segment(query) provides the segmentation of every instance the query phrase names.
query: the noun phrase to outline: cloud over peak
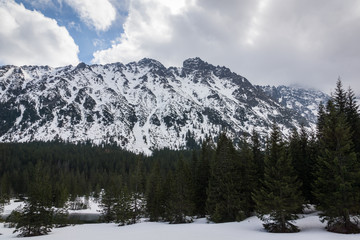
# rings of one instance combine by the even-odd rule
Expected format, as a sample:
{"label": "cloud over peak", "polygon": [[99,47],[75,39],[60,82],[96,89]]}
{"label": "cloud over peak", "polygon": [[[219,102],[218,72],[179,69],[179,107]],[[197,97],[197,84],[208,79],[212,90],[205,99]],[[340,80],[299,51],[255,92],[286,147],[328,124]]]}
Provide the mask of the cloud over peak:
{"label": "cloud over peak", "polygon": [[355,82],[352,86],[360,90],[360,85],[355,81],[360,75],[359,61],[360,45],[354,42],[360,42],[360,32],[354,29],[360,29],[360,2],[356,0],[341,1],[335,0],[302,1],[292,0],[283,1],[277,0],[230,0],[225,2],[216,0],[177,1],[153,0],[132,0],[130,4],[129,13],[124,25],[124,31],[110,48],[94,52],[92,63],[104,63],[120,61],[125,62],[137,60],[143,57],[149,57],[157,59],[166,65],[180,65],[182,60],[194,56],[199,56],[214,64],[225,65],[238,73],[247,77],[257,84],[287,84],[298,83],[328,91],[334,84],[339,75],[343,77],[344,81]]}

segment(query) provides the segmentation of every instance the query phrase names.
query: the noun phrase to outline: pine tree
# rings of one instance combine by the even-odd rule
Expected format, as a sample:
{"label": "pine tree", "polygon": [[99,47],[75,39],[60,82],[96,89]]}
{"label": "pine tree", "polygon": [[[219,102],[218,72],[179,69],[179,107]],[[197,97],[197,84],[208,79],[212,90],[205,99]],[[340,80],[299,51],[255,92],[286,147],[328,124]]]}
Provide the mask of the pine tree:
{"label": "pine tree", "polygon": [[256,204],[256,209],[259,216],[264,222],[264,228],[270,232],[295,232],[299,230],[292,222],[297,219],[297,215],[295,213],[301,209],[302,207],[303,200],[299,189],[301,185],[295,176],[291,161],[286,151],[284,142],[282,140],[280,131],[277,125],[274,124],[266,151],[265,160],[264,179],[261,188],[253,193],[253,198]]}
{"label": "pine tree", "polygon": [[110,176],[110,178],[103,191],[101,195],[101,203],[100,201],[101,214],[104,221],[108,223],[111,222],[115,221],[116,217],[116,212],[115,208],[117,204],[119,201],[119,197],[121,194],[122,189],[123,185],[120,176]]}
{"label": "pine tree", "polygon": [[244,201],[243,202],[243,209],[246,209],[245,215],[250,217],[251,212],[254,212],[255,204],[252,198],[253,193],[259,186],[259,179],[258,177],[260,166],[258,166],[258,162],[255,162],[253,148],[247,143],[246,139],[241,139],[239,145],[240,150],[239,153],[240,168],[241,172],[240,171],[241,177],[241,190],[240,190],[243,194]]}
{"label": "pine tree", "polygon": [[250,146],[252,150],[252,154],[255,165],[256,170],[255,175],[256,180],[257,178],[257,187],[262,179],[263,181],[264,175],[264,155],[261,149],[262,149],[261,145],[260,138],[259,134],[253,129],[251,137],[251,142]]}
{"label": "pine tree", "polygon": [[225,133],[222,133],[219,137],[214,160],[210,166],[210,173],[207,203],[207,211],[210,216],[210,220],[217,222],[239,221],[245,219],[247,211],[245,202],[245,194],[242,192],[241,165],[235,149],[231,140],[227,137]]}
{"label": "pine tree", "polygon": [[325,118],[326,114],[325,111],[325,107],[323,103],[321,102],[320,102],[318,111],[317,122],[317,139],[321,139],[322,138],[325,122]]}
{"label": "pine tree", "polygon": [[360,155],[360,137],[359,139],[360,133],[360,120],[359,107],[356,102],[356,98],[354,93],[350,87],[349,88],[347,94],[347,99],[346,103],[345,108],[346,119],[348,123],[351,130],[352,138],[351,138],[354,145],[354,150],[357,154],[359,159]]}
{"label": "pine tree", "polygon": [[191,216],[194,211],[192,180],[191,176],[191,172],[188,164],[181,158],[178,162],[173,179],[170,186],[171,190],[170,191],[170,196],[168,200],[168,205],[169,209],[168,216],[167,216],[170,223],[183,223],[192,222]]}
{"label": "pine tree", "polygon": [[132,222],[133,224],[137,222],[142,215],[143,213],[144,208],[143,203],[143,198],[145,186],[144,181],[144,173],[142,155],[141,155],[137,158],[137,162],[134,171],[131,176],[130,179],[130,183],[132,190],[132,197],[131,195],[132,207],[133,211],[132,212]]}
{"label": "pine tree", "polygon": [[334,96],[332,96],[334,103],[337,108],[339,112],[344,113],[345,113],[346,106],[347,102],[347,98],[345,90],[343,88],[342,82],[340,76],[337,81],[335,91]]}
{"label": "pine tree", "polygon": [[160,171],[160,166],[158,160],[154,165],[148,178],[145,197],[146,199],[146,211],[149,217],[150,221],[158,221],[163,219],[164,218],[165,208],[165,204],[166,200],[165,196],[166,192],[164,188],[162,187],[164,186],[162,177]]}
{"label": "pine tree", "polygon": [[[114,222],[122,226],[136,223],[138,217],[134,214],[136,213],[134,207],[132,204],[133,202],[132,197],[128,190],[126,186],[123,186],[118,193],[116,197],[116,202],[114,206],[114,212],[115,218]],[[137,212],[139,210],[137,209],[136,209]]]}
{"label": "pine tree", "polygon": [[320,140],[320,152],[317,163],[316,178],[314,189],[314,193],[318,202],[318,209],[322,211],[321,216],[322,221],[327,221],[327,229],[330,231],[344,233],[351,233],[360,232],[359,227],[351,221],[351,215],[355,215],[359,214],[360,190],[359,186],[360,180],[360,164],[353,149],[350,128],[346,121],[346,115],[342,112],[341,101],[334,104],[331,99],[327,105],[327,111],[322,138]]}
{"label": "pine tree", "polygon": [[100,205],[102,217],[105,222],[113,222],[117,223],[121,226],[131,224],[135,222],[133,222],[134,216],[134,210],[132,206],[132,200],[131,195],[128,190],[126,186],[122,182],[121,175],[110,176],[109,182],[107,184],[103,192],[101,197],[101,201]]}
{"label": "pine tree", "polygon": [[346,93],[343,88],[341,80],[339,78],[336,85],[335,93],[332,98],[333,103],[338,112],[345,115],[345,119],[347,123],[350,130],[351,139],[353,144],[354,150],[359,156],[360,153],[360,142],[359,138],[360,130],[360,116],[357,103],[356,105],[356,98],[354,93],[350,87]]}
{"label": "pine tree", "polygon": [[206,204],[207,194],[206,190],[209,184],[210,167],[210,163],[212,160],[214,153],[213,144],[212,146],[211,141],[208,137],[202,144],[201,151],[201,155],[196,165],[196,169],[194,179],[194,189],[195,193],[194,194],[195,214],[201,217],[205,217],[206,211]]}
{"label": "pine tree", "polygon": [[311,154],[310,150],[308,133],[306,131],[304,125],[301,124],[300,133],[294,128],[290,137],[289,144],[289,151],[291,159],[292,164],[294,167],[295,172],[299,180],[302,184],[301,191],[302,189],[302,194],[309,203],[313,201],[311,185],[313,181],[313,167],[315,163],[314,158]]}
{"label": "pine tree", "polygon": [[54,185],[52,188],[52,194],[53,198],[52,200],[56,208],[61,208],[65,205],[69,198],[69,196],[66,185],[62,182],[59,181],[53,184]]}
{"label": "pine tree", "polygon": [[56,213],[52,207],[52,199],[50,179],[49,172],[48,168],[44,167],[43,163],[39,160],[35,167],[34,171],[34,175],[31,183],[28,197],[25,201],[25,205],[19,214],[18,222],[16,224],[16,228],[14,232],[19,232],[19,235],[25,237],[32,236],[36,236],[48,234],[54,226],[54,222],[53,220]]}

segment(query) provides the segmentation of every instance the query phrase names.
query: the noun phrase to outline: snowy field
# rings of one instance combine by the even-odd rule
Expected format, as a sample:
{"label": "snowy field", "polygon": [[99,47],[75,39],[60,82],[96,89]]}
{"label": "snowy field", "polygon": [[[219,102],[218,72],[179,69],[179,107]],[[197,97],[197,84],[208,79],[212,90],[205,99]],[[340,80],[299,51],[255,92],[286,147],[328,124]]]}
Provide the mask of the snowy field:
{"label": "snowy field", "polygon": [[[251,217],[241,222],[237,222],[218,224],[207,223],[206,219],[197,219],[194,223],[173,225],[165,223],[142,222],[134,225],[119,227],[115,224],[88,224],[65,227],[65,228],[54,229],[49,235],[29,238],[32,240],[63,240],[67,239],[86,240],[96,240],[100,239],[109,240],[115,239],[136,240],[196,240],[202,239],[211,240],[240,240],[238,239],[248,240],[341,240],[360,239],[360,235],[346,235],[327,232],[324,228],[325,225],[320,222],[316,213],[312,213],[303,216],[301,219],[297,220],[297,225],[300,227],[301,231],[297,233],[269,233],[265,231],[262,226],[262,222],[256,217]],[[5,228],[0,223],[0,239],[13,239],[18,237],[12,233],[14,229]]]}

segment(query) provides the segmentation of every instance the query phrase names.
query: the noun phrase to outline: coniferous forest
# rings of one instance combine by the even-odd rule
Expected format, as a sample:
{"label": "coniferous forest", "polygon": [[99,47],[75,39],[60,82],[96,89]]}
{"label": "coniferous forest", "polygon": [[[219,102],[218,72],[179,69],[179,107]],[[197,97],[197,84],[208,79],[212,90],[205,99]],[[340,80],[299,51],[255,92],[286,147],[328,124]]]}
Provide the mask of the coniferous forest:
{"label": "coniferous forest", "polygon": [[316,132],[309,132],[303,127],[293,130],[290,136],[283,136],[278,126],[274,123],[267,139],[261,139],[255,130],[251,136],[245,136],[235,145],[224,130],[214,141],[211,137],[203,141],[200,146],[193,144],[186,150],[177,151],[166,149],[154,151],[152,156],[146,156],[125,151],[113,145],[94,146],[90,143],[73,144],[57,141],[52,142],[0,143],[0,194],[1,208],[11,198],[24,199],[24,207],[15,211],[6,219],[22,237],[46,234],[54,227],[65,226],[72,223],[67,214],[67,209],[82,207],[76,202],[79,197],[87,196],[98,199],[102,210],[101,214],[103,222],[115,222],[121,225],[133,224],[143,217],[147,217],[151,221],[164,221],[172,223],[183,223],[190,222],[197,217],[205,217],[214,222],[240,221],[255,214],[264,222],[264,228],[270,232],[295,232],[299,230],[294,221],[307,204],[312,204],[321,212],[320,219],[326,222],[328,231],[343,233],[360,233],[360,116],[354,93],[350,88],[346,91],[338,79],[335,91],[329,101],[319,106],[318,124]]}

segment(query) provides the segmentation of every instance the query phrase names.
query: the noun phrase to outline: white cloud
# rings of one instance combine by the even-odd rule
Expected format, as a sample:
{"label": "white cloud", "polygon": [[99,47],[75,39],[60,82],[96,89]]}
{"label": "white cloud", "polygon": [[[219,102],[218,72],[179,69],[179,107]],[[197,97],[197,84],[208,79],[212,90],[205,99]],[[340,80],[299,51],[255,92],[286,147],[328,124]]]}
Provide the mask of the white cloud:
{"label": "white cloud", "polygon": [[[173,16],[178,16],[189,7],[193,5],[193,1],[181,0],[176,1],[156,0],[134,0],[130,2],[128,18],[124,24],[124,32],[112,45],[110,49],[95,52],[93,62],[96,63],[104,63],[120,61],[127,62],[148,56],[152,56],[153,47],[171,42],[173,34],[173,30],[171,25],[169,22]],[[176,2],[176,4],[170,4]]]}
{"label": "white cloud", "polygon": [[216,0],[178,1],[154,0],[131,0],[129,8],[129,13],[124,25],[124,31],[114,43],[111,48],[95,52],[92,62],[97,63],[106,63],[120,61],[124,63],[146,57],[154,58],[168,65],[181,65],[181,61],[189,57],[198,56],[211,63],[228,66],[234,71],[245,76],[252,82],[258,84],[285,84],[298,83],[320,88],[327,91],[334,85],[338,76],[342,76],[345,85],[350,85],[360,92],[360,84],[358,80],[360,76],[360,31],[360,1],[356,0],[341,1],[335,0],[302,1],[294,0],[283,1],[279,0],[234,0],[220,1]]}
{"label": "white cloud", "polygon": [[78,47],[68,32],[65,27],[60,27],[55,20],[47,18],[42,14],[36,11],[27,10],[22,4],[20,5],[11,0],[0,0],[0,61],[7,64],[22,65],[28,64],[35,65],[40,65],[61,66],[69,64],[77,64],[79,60],[77,55],[79,51]]}
{"label": "white cloud", "polygon": [[111,3],[107,0],[63,0],[78,13],[81,20],[90,27],[94,27],[98,31],[105,31],[109,28],[116,18],[116,10]]}

